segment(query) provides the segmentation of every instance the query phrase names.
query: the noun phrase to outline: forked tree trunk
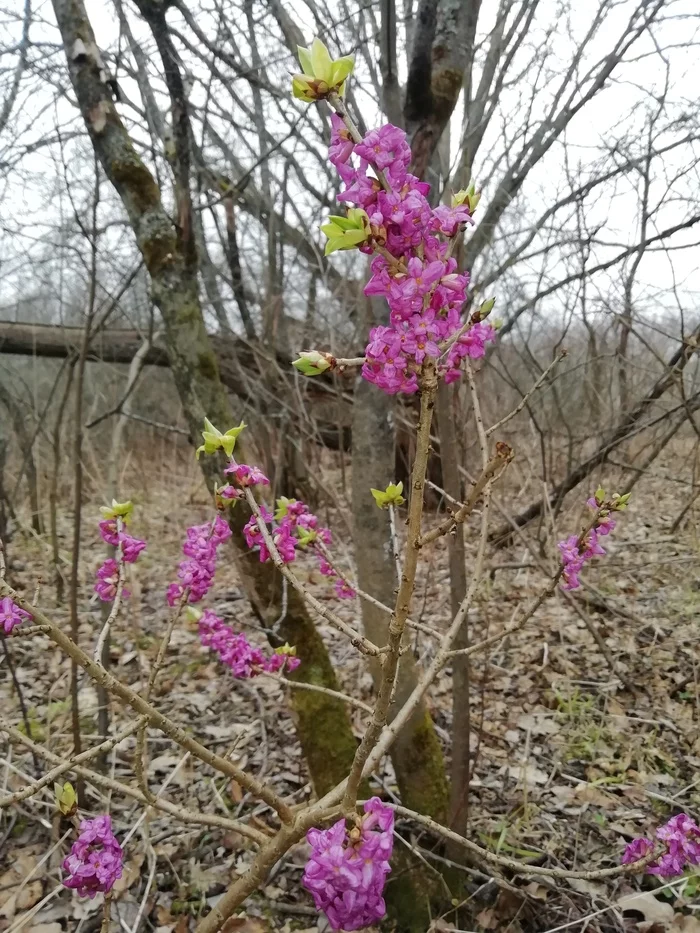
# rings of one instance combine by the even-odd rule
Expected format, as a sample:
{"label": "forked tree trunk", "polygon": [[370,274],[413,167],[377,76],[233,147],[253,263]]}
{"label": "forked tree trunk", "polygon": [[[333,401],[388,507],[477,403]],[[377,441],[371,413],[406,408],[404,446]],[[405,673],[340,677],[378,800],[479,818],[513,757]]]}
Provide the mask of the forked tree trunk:
{"label": "forked tree trunk", "polygon": [[[166,349],[182,405],[193,438],[198,437],[205,416],[222,428],[235,422],[204,325],[198,293],[196,251],[183,242],[188,228],[187,193],[178,188],[179,227],[177,233],[161,202],[158,186],[136,151],[115,108],[92,31],[82,0],[54,0],[53,4],[68,59],[71,80],[96,153],[107,176],[123,202],[150,276],[152,298],[160,311],[164,324]],[[298,733],[317,793],[323,793],[347,774],[356,745],[343,703],[319,693],[312,699],[295,690],[291,701],[298,720]],[[279,634],[297,645],[303,661],[296,676],[335,690],[338,685],[326,649],[304,607],[291,594]],[[241,534],[243,509],[233,512],[234,543],[240,557],[248,593],[258,611],[265,609],[268,618],[279,611],[279,580],[272,565],[257,565],[251,560]],[[218,476],[217,463],[207,456],[200,461],[210,489]],[[320,727],[321,722],[333,727],[326,734]],[[160,16],[159,8],[152,8],[154,17]]]}

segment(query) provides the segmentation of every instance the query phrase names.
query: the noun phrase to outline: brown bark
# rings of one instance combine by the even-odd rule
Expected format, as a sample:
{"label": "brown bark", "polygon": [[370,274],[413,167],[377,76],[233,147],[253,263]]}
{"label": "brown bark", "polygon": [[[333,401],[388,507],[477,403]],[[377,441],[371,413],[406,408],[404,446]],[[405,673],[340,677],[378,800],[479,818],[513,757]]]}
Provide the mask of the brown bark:
{"label": "brown bark", "polygon": [[[394,458],[394,400],[359,378],[354,392],[352,496],[355,554],[359,586],[387,605],[394,605],[397,582],[392,550],[388,513],[375,507],[369,488],[383,488],[393,480]],[[394,744],[391,754],[403,802],[413,800],[413,808],[442,820],[447,815],[448,795],[443,755],[427,706],[420,704]],[[408,649],[401,657],[392,710],[400,708],[414,688],[417,678],[417,668],[412,652]],[[387,644],[389,615],[363,600],[362,607],[363,625],[367,636],[377,645]],[[378,665],[371,670],[376,683],[381,679]]]}
{"label": "brown bark", "polygon": [[[456,833],[465,834],[468,823],[469,805],[470,749],[470,678],[469,657],[458,656],[453,659],[452,670],[453,687],[452,700],[453,717],[452,728],[452,753],[450,777],[450,802],[449,825]],[[455,500],[462,501],[458,448],[452,405],[455,389],[442,383],[438,391],[438,422],[443,480],[443,489]],[[450,601],[452,618],[456,615],[467,590],[464,538],[464,524],[460,522],[448,536],[448,552],[450,576]],[[456,649],[467,648],[469,644],[468,620],[464,623],[459,637],[455,644]]]}
{"label": "brown bark", "polygon": [[[217,360],[205,329],[198,294],[196,251],[187,216],[188,181],[180,160],[178,208],[181,212],[176,230],[162,205],[157,184],[139,157],[115,108],[109,88],[105,81],[99,52],[82,0],[54,0],[54,8],[67,56],[71,80],[97,157],[122,201],[150,276],[152,296],[164,322],[166,352],[193,439],[199,434],[205,415],[222,428],[235,422],[220,376]],[[315,695],[315,702],[297,701],[298,693],[292,700],[299,722],[299,737],[319,793],[345,776],[356,746],[343,703],[321,694]],[[297,676],[337,689],[337,681],[323,642],[303,607],[290,598],[280,629],[283,639],[288,631],[307,661],[298,668]],[[240,508],[233,519],[234,541],[242,560],[245,581],[253,604],[270,612],[280,581],[271,565],[252,565],[241,535],[242,512]],[[326,717],[333,722],[334,733],[326,737],[333,747],[319,750],[318,722]],[[214,458],[205,457],[200,462],[210,487],[219,473]],[[172,98],[179,96],[171,72],[172,64],[165,56],[166,77]],[[312,773],[317,760],[324,766],[318,777]],[[182,113],[173,113],[176,125],[181,128]]]}
{"label": "brown bark", "polygon": [[480,0],[421,0],[418,10],[406,88],[404,111],[406,125],[411,141],[413,160],[412,171],[422,178],[456,105],[462,88],[470,42],[469,38],[476,26]]}

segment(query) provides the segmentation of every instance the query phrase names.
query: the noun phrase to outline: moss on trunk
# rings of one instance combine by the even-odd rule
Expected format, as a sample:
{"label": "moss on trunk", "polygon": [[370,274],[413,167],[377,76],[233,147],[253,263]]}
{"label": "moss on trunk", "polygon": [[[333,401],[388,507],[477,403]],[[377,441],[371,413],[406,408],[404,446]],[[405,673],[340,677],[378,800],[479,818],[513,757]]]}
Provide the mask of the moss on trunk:
{"label": "moss on trunk", "polygon": [[[71,80],[96,153],[107,176],[122,200],[150,277],[152,297],[161,313],[165,327],[165,344],[184,413],[194,439],[199,436],[205,416],[223,430],[237,422],[219,376],[218,364],[205,328],[198,291],[197,270],[162,203],[157,183],[137,152],[115,108],[109,88],[105,82],[93,31],[82,0],[54,0],[54,7],[67,56]],[[354,754],[355,742],[343,703],[317,693],[313,698],[294,695],[299,736],[315,787],[322,793],[344,777]],[[296,676],[337,690],[336,678],[324,645],[300,600],[291,597],[279,634],[298,645],[303,662]],[[248,595],[261,618],[277,618],[280,613],[280,578],[273,566],[257,564],[256,570],[242,536],[243,509],[236,509],[232,523],[234,543],[246,584]],[[209,487],[220,477],[217,458],[203,457],[200,462]],[[189,178],[179,179],[178,197],[184,212],[191,210],[188,188]],[[180,216],[181,230],[184,222],[191,229],[188,218]]]}

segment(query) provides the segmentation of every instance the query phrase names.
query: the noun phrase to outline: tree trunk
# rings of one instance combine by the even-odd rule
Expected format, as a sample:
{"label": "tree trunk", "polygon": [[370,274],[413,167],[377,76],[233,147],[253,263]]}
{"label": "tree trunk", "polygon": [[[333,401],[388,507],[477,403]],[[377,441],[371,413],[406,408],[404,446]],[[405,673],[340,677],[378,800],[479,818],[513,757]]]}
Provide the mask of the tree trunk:
{"label": "tree trunk", "polygon": [[[388,513],[376,507],[369,488],[384,488],[393,478],[394,456],[393,446],[392,399],[367,382],[359,379],[354,393],[353,424],[352,495],[355,556],[359,586],[387,605],[394,605],[397,580],[393,555]],[[449,799],[444,758],[428,709],[421,702],[392,745],[391,755],[402,803],[441,822],[447,817]],[[389,916],[399,933],[423,933],[429,926],[432,914],[431,903],[444,894],[434,875],[426,872],[425,866],[403,847],[395,848],[394,869],[386,893]],[[390,719],[394,710],[401,707],[416,684],[417,670],[413,654],[409,648],[401,658]],[[363,600],[361,607],[364,631],[370,639],[381,646],[387,642],[389,615]],[[370,667],[376,684],[380,673],[378,664]]]}
{"label": "tree trunk", "polygon": [[[470,670],[468,657],[458,656],[453,659],[452,668],[453,690],[452,754],[450,784],[451,793],[449,822],[450,828],[462,835],[466,834],[469,810],[470,744]],[[462,500],[457,441],[452,406],[455,388],[441,383],[438,389],[437,410],[443,480],[443,487],[449,496],[458,501]],[[461,522],[448,537],[448,547],[450,578],[451,612],[452,618],[456,615],[467,590],[464,538],[464,526]],[[468,620],[466,619],[454,648],[466,648],[469,644]],[[462,850],[451,854],[460,861],[464,854]]]}
{"label": "tree trunk", "polygon": [[[160,311],[164,325],[167,354],[192,438],[199,437],[205,415],[222,428],[235,422],[219,373],[219,367],[204,326],[198,294],[196,251],[182,248],[188,225],[186,196],[181,187],[178,196],[179,224],[177,233],[161,202],[159,189],[147,168],[140,159],[115,108],[109,88],[104,81],[99,52],[82,0],[54,0],[54,8],[68,59],[71,80],[96,153],[123,203],[150,276],[152,298]],[[343,704],[319,693],[315,700],[291,698],[298,720],[298,734],[319,794],[347,775],[356,745]],[[338,686],[326,649],[302,604],[290,597],[279,634],[297,643],[302,663],[296,675],[335,690]],[[256,570],[244,574],[255,607],[264,607],[270,615],[280,588],[277,574],[272,564],[256,565]],[[242,537],[243,509],[233,512],[234,543],[244,569],[253,563]],[[200,462],[210,489],[219,476],[216,458],[204,457]],[[333,732],[321,733],[319,723],[333,723]]]}

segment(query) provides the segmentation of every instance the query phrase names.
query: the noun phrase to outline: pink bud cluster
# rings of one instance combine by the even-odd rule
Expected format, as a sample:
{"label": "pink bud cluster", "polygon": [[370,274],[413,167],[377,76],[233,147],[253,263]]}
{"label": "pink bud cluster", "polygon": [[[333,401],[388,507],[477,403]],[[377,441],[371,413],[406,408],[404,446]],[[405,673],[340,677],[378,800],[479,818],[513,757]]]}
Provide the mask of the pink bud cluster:
{"label": "pink bud cluster", "polygon": [[[331,543],[331,534],[329,529],[320,527],[318,519],[301,500],[289,499],[280,499],[274,516],[265,506],[261,506],[260,511],[265,523],[269,525],[273,540],[284,562],[288,563],[296,560],[296,549],[303,546],[305,537],[312,539],[307,542],[312,543],[316,535],[326,544]],[[244,527],[244,537],[249,548],[259,548],[259,558],[261,562],[266,562],[271,558],[254,514]]]}
{"label": "pink bud cluster", "polygon": [[[99,521],[100,534],[105,542],[120,549],[121,559],[124,563],[135,563],[141,553],[146,547],[146,542],[130,535],[124,530],[124,524],[121,519],[113,518]],[[97,581],[94,589],[101,601],[114,601],[117,592],[119,576],[119,562],[113,558],[107,558],[96,572]],[[130,595],[128,590],[124,589],[121,594],[126,598]]]}
{"label": "pink bud cluster", "polygon": [[167,590],[167,601],[170,606],[175,605],[182,597],[185,591],[189,590],[189,603],[199,602],[206,594],[213,583],[216,569],[217,548],[232,535],[228,524],[222,516],[217,515],[213,522],[187,528],[182,551],[186,559],[180,562],[178,571],[179,583],[171,583]]}
{"label": "pink bud cluster", "polygon": [[234,500],[243,498],[243,488],[261,485],[270,486],[270,481],[258,467],[244,464],[238,464],[232,459],[229,466],[224,470],[224,474],[232,476],[236,485],[227,484],[218,490],[219,496],[224,500]]}
{"label": "pink bud cluster", "polygon": [[[614,530],[616,523],[610,514],[598,517],[595,525],[588,533],[581,544],[578,535],[572,535],[557,544],[561,554],[561,559],[564,567],[562,588],[566,590],[573,590],[580,586],[579,574],[585,562],[596,556],[602,556],[607,553],[600,543],[599,538],[607,535]],[[588,506],[596,512],[600,506],[592,496],[587,501]]]}
{"label": "pink bud cluster", "polygon": [[342,599],[353,599],[357,594],[353,588],[341,578],[339,578],[337,572],[323,556],[319,557],[319,570],[321,574],[330,578],[338,577],[335,583],[334,588],[337,598]]}
{"label": "pink bud cluster", "polygon": [[[329,529],[319,526],[319,520],[302,501],[291,499],[279,499],[277,509],[274,516],[264,505],[260,506],[261,517],[269,527],[273,540],[283,562],[290,563],[296,559],[298,549],[308,546],[312,548],[317,539],[325,545],[331,544],[331,533]],[[258,548],[260,562],[266,562],[271,558],[254,514],[244,527],[244,537],[249,548]],[[337,598],[348,599],[356,596],[355,591],[341,579],[336,579],[335,591]],[[337,577],[337,573],[320,552],[318,552],[319,568],[321,574],[330,578]]]}
{"label": "pink bud cluster", "polygon": [[312,850],[304,871],[303,884],[313,895],[316,908],[324,911],[333,930],[353,931],[373,924],[382,919],[386,912],[383,892],[386,876],[391,871],[389,862],[393,847],[394,812],[376,796],[364,804],[365,815],[358,826],[348,831],[345,820],[341,819],[327,830],[310,829],[306,837]]}
{"label": "pink bud cluster", "polygon": [[32,618],[30,614],[21,608],[9,597],[4,597],[0,602],[0,628],[7,636],[11,633],[15,627],[27,620]]}
{"label": "pink bud cluster", "polygon": [[[688,865],[695,866],[700,865],[700,828],[685,812],[675,816],[656,831],[656,841],[666,847],[666,852],[646,868],[647,873],[665,877],[671,877],[682,875]],[[627,845],[621,860],[623,864],[630,864],[643,858],[652,852],[655,843],[651,840],[643,837],[634,840]]]}
{"label": "pink bud cluster", "polygon": [[[329,157],[346,185],[337,199],[359,206],[368,213],[372,239],[359,249],[370,254],[377,245],[381,250],[371,262],[372,275],[365,288],[365,294],[386,297],[390,310],[390,325],[372,328],[362,375],[389,394],[414,392],[418,389],[417,370],[428,356],[440,361],[438,371],[449,383],[459,378],[462,359],[483,357],[486,343],[496,339],[493,326],[477,321],[448,346],[462,328],[461,312],[467,297],[468,274],[459,273],[448,242],[464,224],[473,222],[468,205],[430,207],[427,197],[430,186],[409,173],[410,149],[404,132],[390,123],[370,132],[356,145],[352,142],[341,118],[333,114]],[[370,168],[383,174],[390,190],[385,190],[378,179],[367,172]]]}
{"label": "pink bud cluster", "polygon": [[228,667],[235,678],[251,678],[263,672],[277,673],[285,669],[290,673],[299,666],[301,660],[283,649],[266,658],[261,649],[252,646],[244,633],[236,633],[210,610],[205,610],[198,621],[200,642],[203,646],[208,647],[216,653],[223,664]]}
{"label": "pink bud cluster", "polygon": [[79,895],[93,898],[98,892],[107,893],[121,876],[123,867],[123,851],[112,831],[110,815],[104,815],[91,820],[82,821],[80,825],[80,834],[63,863],[63,868],[67,875],[63,882],[66,887],[77,889]]}

